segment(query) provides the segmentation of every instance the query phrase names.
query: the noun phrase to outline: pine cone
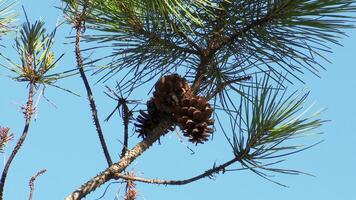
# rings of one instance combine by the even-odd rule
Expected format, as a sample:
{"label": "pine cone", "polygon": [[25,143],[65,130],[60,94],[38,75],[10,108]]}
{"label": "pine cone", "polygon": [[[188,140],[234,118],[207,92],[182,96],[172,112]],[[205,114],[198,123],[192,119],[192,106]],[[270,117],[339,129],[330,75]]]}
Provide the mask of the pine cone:
{"label": "pine cone", "polygon": [[[134,124],[136,128],[136,132],[140,133],[139,134],[138,137],[142,137],[143,138],[147,137],[148,132],[154,128],[159,122],[162,117],[164,117],[164,114],[158,111],[154,103],[152,97],[147,103],[147,113],[141,110],[140,109],[140,114],[137,118],[137,123]],[[172,127],[168,130],[166,130],[166,134],[170,129],[171,130],[174,128]]]}
{"label": "pine cone", "polygon": [[185,79],[181,77],[177,74],[171,74],[173,75],[168,75],[161,78],[155,85],[155,91],[153,94],[154,98],[154,102],[156,106],[159,111],[172,114],[173,113],[175,113],[180,109],[181,105],[181,100],[182,100],[184,96],[186,96],[190,95],[191,91],[190,87],[188,83]]}
{"label": "pine cone", "polygon": [[213,129],[208,127],[214,123],[212,119],[210,119],[212,114],[213,110],[210,105],[205,98],[197,96],[191,96],[193,97],[184,98],[182,101],[182,106],[180,110],[176,115],[176,118],[180,127],[183,132],[184,136],[189,137],[189,141],[197,144],[199,143],[203,143],[208,140],[208,137],[213,133]]}
{"label": "pine cone", "polygon": [[[213,110],[208,102],[205,98],[196,95],[192,92],[188,82],[177,74],[173,74],[162,77],[155,85],[155,90],[151,99],[147,103],[147,113],[140,111],[140,114],[137,119],[137,123],[135,123],[139,137],[145,138],[150,130],[152,130],[161,119],[168,116],[173,117],[183,132],[184,136],[189,137],[189,141],[196,144],[200,143],[204,143],[213,132],[213,129],[209,127],[214,123],[211,117]],[[167,132],[174,129],[173,127],[165,131]]]}

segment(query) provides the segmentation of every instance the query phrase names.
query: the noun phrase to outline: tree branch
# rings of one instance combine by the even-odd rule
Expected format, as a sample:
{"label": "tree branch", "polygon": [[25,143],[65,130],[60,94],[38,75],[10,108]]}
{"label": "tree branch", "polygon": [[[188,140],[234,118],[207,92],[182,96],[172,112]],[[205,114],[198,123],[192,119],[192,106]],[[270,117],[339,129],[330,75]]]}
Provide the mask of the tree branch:
{"label": "tree branch", "polygon": [[178,29],[178,34],[184,39],[185,39],[190,46],[196,49],[197,50],[194,50],[195,53],[194,54],[198,55],[202,55],[203,52],[203,48],[202,48],[195,42],[186,35],[183,31],[179,30]]}
{"label": "tree branch", "polygon": [[276,16],[273,15],[269,12],[263,17],[259,19],[255,20],[248,24],[244,27],[239,30],[235,31],[231,36],[227,37],[222,37],[220,42],[210,50],[215,53],[226,45],[233,43],[237,38],[241,37],[247,33],[245,32],[247,32],[255,27],[267,25],[266,24],[269,22],[277,17],[278,17],[279,12],[282,12],[284,7],[285,7],[290,3],[293,1],[288,1],[285,5],[275,11],[277,14]]}
{"label": "tree branch", "polygon": [[120,158],[123,158],[127,151],[128,147],[128,142],[129,136],[128,138],[129,132],[128,134],[128,129],[130,118],[132,114],[128,107],[127,103],[124,98],[123,100],[122,98],[122,113],[124,128],[124,138],[123,147],[121,153]]}
{"label": "tree branch", "polygon": [[91,88],[86,76],[84,70],[83,60],[81,56],[80,41],[81,34],[83,30],[84,17],[86,9],[85,5],[82,11],[82,13],[77,15],[75,23],[76,33],[75,45],[75,49],[76,59],[79,71],[87,92],[87,94],[89,101],[94,122],[99,138],[108,166],[112,165],[112,161],[110,156],[100,124],[97,110],[93,94],[91,90]]}
{"label": "tree branch", "polygon": [[[154,33],[153,32],[149,32],[141,28],[140,30],[141,34],[150,39],[156,40],[163,44],[168,48],[175,49],[188,53],[192,54],[199,55],[199,51],[197,50],[192,49],[184,47],[179,46],[173,43],[169,40],[167,39],[163,39]],[[189,40],[189,38],[184,37],[188,43],[188,44],[192,45],[192,41]],[[195,45],[194,47],[196,47]]]}
{"label": "tree branch", "polygon": [[193,92],[196,94],[198,94],[202,82],[204,78],[204,75],[208,66],[208,65],[212,64],[214,55],[208,55],[208,51],[207,50],[203,50],[202,55],[200,55],[200,62],[197,68],[197,70],[193,83],[191,87]]}
{"label": "tree branch", "polygon": [[172,126],[174,120],[169,117],[164,117],[162,120],[154,129],[150,131],[147,137],[133,148],[127,152],[123,158],[118,162],[114,164],[91,179],[86,183],[81,186],[81,187],[64,199],[67,200],[78,200],[84,198],[85,196],[99,187],[103,184],[115,177],[114,174],[119,173],[123,171],[138,157],[163,135],[165,134],[167,129]]}
{"label": "tree branch", "polygon": [[36,179],[37,179],[37,177],[45,173],[46,171],[46,169],[44,169],[40,171],[33,176],[31,178],[29,182],[30,191],[29,200],[32,200],[33,195],[35,188],[34,186],[36,185],[34,184]]}
{"label": "tree branch", "polygon": [[247,76],[242,76],[238,78],[231,80],[226,81],[222,83],[223,84],[217,86],[217,87],[214,91],[213,90],[211,94],[208,94],[206,98],[209,99],[213,98],[214,97],[225,89],[225,87],[234,83],[236,83],[246,81],[251,79],[251,76],[249,75],[245,75]]}
{"label": "tree branch", "polygon": [[264,24],[270,20],[270,16],[268,15],[263,18],[258,20],[256,20],[239,30],[232,34],[230,37],[224,38],[221,40],[220,44],[217,44],[212,50],[212,52],[216,52],[222,48],[226,45],[233,43],[236,39],[242,36],[248,31],[255,27],[259,26],[263,26]]}
{"label": "tree branch", "polygon": [[[158,41],[162,44],[168,48],[175,49],[188,53],[197,55],[199,54],[199,50],[200,49],[196,48],[196,50],[184,47],[179,46],[177,45],[173,42],[167,39],[161,38],[160,36],[153,32],[145,30],[136,15],[131,13],[125,4],[120,2],[122,7],[125,9],[126,14],[132,18],[132,24],[130,24],[131,29],[135,32],[142,35],[147,38],[150,39]],[[185,37],[184,38],[188,43],[188,44],[192,45],[192,41],[188,40],[190,39]],[[193,45],[193,47],[199,47],[197,45]]]}
{"label": "tree branch", "polygon": [[215,23],[216,25],[212,30],[211,34],[211,38],[208,38],[208,41],[206,41],[207,45],[207,49],[198,48],[200,55],[200,61],[201,61],[197,69],[197,71],[194,82],[192,87],[194,92],[199,93],[198,89],[202,83],[204,77],[203,77],[209,65],[214,65],[214,58],[216,53],[215,49],[222,39],[222,33],[226,25],[226,21],[225,19],[227,15],[227,7],[230,3],[224,1],[221,6],[225,9],[218,9],[217,15],[216,13],[217,18]]}
{"label": "tree branch", "polygon": [[[4,187],[9,168],[11,164],[17,153],[21,147],[26,138],[27,134],[29,130],[32,114],[34,113],[33,101],[35,82],[30,80],[28,94],[28,99],[26,105],[23,109],[24,109],[25,119],[25,125],[21,136],[13,150],[9,158],[6,163],[1,176],[0,185],[0,200],[4,199],[3,198],[3,195]],[[32,63],[30,65],[32,68]]]}
{"label": "tree branch", "polygon": [[211,177],[213,174],[218,173],[221,171],[225,172],[225,168],[242,159],[240,157],[236,157],[218,166],[214,166],[214,167],[204,172],[199,175],[195,176],[194,177],[182,180],[168,180],[156,179],[152,179],[137,177],[126,175],[119,173],[114,174],[114,178],[117,179],[122,179],[147,183],[154,184],[173,185],[183,185],[188,184],[201,179],[204,178]]}

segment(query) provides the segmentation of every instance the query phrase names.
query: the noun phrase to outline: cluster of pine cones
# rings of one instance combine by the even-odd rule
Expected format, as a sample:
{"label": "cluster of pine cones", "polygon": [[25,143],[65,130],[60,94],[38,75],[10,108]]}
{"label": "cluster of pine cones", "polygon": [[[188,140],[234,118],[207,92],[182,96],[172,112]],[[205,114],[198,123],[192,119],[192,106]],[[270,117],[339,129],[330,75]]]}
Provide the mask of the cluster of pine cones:
{"label": "cluster of pine cones", "polygon": [[209,127],[214,123],[211,118],[213,110],[207,100],[203,97],[197,96],[192,92],[188,82],[177,74],[173,74],[162,77],[155,85],[155,90],[151,99],[147,103],[147,113],[141,110],[135,125],[140,136],[144,138],[147,136],[149,130],[152,130],[162,117],[169,115],[175,120],[175,124],[179,126],[183,132],[184,136],[188,137],[190,142],[197,144],[207,141],[209,136],[213,133],[213,129]]}

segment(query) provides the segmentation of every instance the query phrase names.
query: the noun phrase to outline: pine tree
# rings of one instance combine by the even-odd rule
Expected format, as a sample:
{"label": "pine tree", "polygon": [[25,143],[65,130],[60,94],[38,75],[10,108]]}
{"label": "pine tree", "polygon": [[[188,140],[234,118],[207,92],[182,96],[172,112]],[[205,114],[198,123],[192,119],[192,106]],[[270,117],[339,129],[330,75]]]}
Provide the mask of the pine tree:
{"label": "pine tree", "polygon": [[[301,91],[287,91],[289,85],[296,82],[304,83],[303,73],[308,72],[318,76],[324,68],[320,63],[328,60],[324,54],[330,52],[330,44],[339,44],[338,39],[344,35],[344,29],[353,28],[353,19],[351,13],[356,11],[356,2],[351,0],[178,0],[164,1],[142,0],[62,0],[65,5],[62,9],[67,23],[75,29],[74,46],[76,57],[77,69],[58,74],[48,74],[56,63],[50,50],[54,33],[45,36],[42,22],[24,24],[17,45],[21,59],[21,64],[9,69],[17,74],[16,80],[29,83],[31,87],[41,84],[54,85],[55,81],[66,76],[78,75],[82,78],[88,97],[94,123],[108,167],[69,195],[66,199],[71,200],[81,199],[105,183],[115,179],[122,179],[133,185],[135,181],[150,184],[183,185],[227,171],[231,167],[237,164],[264,178],[281,185],[278,181],[269,178],[268,173],[299,174],[303,172],[289,169],[281,169],[276,166],[285,157],[316,145],[300,147],[293,144],[294,138],[308,134],[322,125],[326,121],[319,118],[320,111],[314,114],[306,115],[305,105],[309,92]],[[162,136],[169,134],[176,129],[179,130],[186,139],[198,147],[209,142],[215,135],[226,136],[226,144],[231,148],[231,159],[224,163],[218,164],[196,176],[182,180],[163,180],[137,177],[126,172],[128,166],[150,147],[158,142]],[[115,109],[109,116],[107,120],[117,111],[121,113],[124,123],[124,141],[120,159],[116,161],[112,160],[107,147],[90,84],[86,74],[88,68],[93,66],[99,83],[116,82],[115,90],[108,87],[107,95],[118,103]],[[89,61],[83,59],[82,52],[91,50],[80,47],[83,42],[106,53],[104,57],[93,58]],[[140,88],[145,87],[149,93],[148,85],[152,85],[152,91],[143,104],[129,99]],[[129,150],[129,126],[135,126],[136,135],[143,140]],[[30,89],[28,108],[24,110],[26,117],[26,124],[30,122],[33,109]],[[2,175],[1,190],[1,199],[7,171]],[[33,64],[32,56],[37,61],[38,65]],[[103,43],[106,48],[99,48]],[[106,65],[99,66],[100,61]],[[231,127],[225,127],[230,123]]]}

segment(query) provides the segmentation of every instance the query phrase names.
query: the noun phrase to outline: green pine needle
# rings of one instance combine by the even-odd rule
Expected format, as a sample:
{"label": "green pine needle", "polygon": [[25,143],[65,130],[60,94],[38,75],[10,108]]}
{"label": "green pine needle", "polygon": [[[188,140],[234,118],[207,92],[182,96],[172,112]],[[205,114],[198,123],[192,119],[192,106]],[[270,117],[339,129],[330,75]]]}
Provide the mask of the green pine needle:
{"label": "green pine needle", "polygon": [[[321,126],[326,121],[319,118],[321,111],[315,113],[310,115],[305,115],[311,107],[304,109],[305,104],[309,93],[295,92],[286,97],[286,90],[279,87],[272,87],[267,76],[255,87],[249,89],[248,94],[251,98],[241,98],[239,109],[235,116],[231,116],[233,136],[231,140],[225,131],[223,131],[230,144],[235,155],[241,159],[241,164],[257,173],[265,178],[268,178],[258,170],[285,173],[290,172],[290,170],[274,170],[271,163],[277,162],[274,159],[278,159],[278,164],[282,158],[309,148],[310,146],[297,145],[293,144],[294,139],[305,136]],[[293,171],[298,174],[302,172],[297,171]]]}
{"label": "green pine needle", "polygon": [[14,30],[14,23],[16,20],[17,15],[16,14],[12,12],[12,8],[14,7],[15,3],[12,3],[8,4],[6,0],[0,0],[0,40],[1,38],[1,37],[9,32]]}
{"label": "green pine needle", "polygon": [[34,82],[35,84],[52,85],[59,79],[76,74],[77,72],[70,70],[66,72],[58,73],[51,73],[56,68],[58,60],[62,58],[63,54],[56,59],[55,60],[54,54],[51,49],[54,43],[54,39],[56,31],[56,28],[51,34],[46,34],[46,32],[43,21],[35,21],[32,25],[28,20],[20,28],[18,32],[18,36],[15,40],[15,48],[18,54],[20,59],[20,63],[13,61],[2,54],[0,55],[8,61],[8,65],[0,64],[4,67],[17,74],[12,78],[18,81],[25,82]]}

